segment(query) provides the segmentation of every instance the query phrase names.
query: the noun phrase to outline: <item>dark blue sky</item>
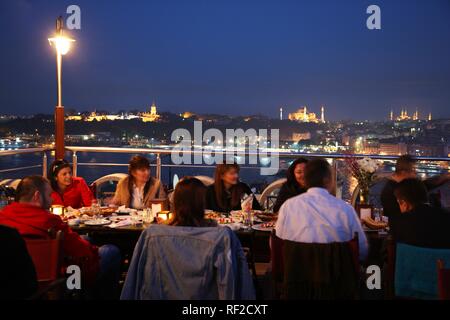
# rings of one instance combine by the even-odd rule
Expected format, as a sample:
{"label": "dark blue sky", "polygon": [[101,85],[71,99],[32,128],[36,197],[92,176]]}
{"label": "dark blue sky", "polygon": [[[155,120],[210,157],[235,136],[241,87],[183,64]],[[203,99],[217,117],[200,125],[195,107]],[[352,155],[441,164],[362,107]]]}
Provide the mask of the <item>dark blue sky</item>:
{"label": "dark blue sky", "polygon": [[[423,113],[432,111],[435,117],[450,117],[450,0],[344,0],[294,0],[290,1],[270,0],[204,0],[118,1],[106,0],[82,1],[0,0],[0,37],[2,44],[0,51],[0,113],[29,114],[40,112],[52,113],[55,103],[55,56],[46,39],[52,34],[56,17],[64,13],[69,4],[79,4],[82,12],[82,29],[72,33],[77,40],[74,49],[64,58],[63,75],[63,105],[81,110],[105,109],[114,110],[148,107],[154,98],[161,111],[179,112],[188,110],[200,113],[252,114],[261,113],[275,118],[281,105],[286,113],[304,105],[317,112],[321,104],[325,104],[327,117],[333,119],[384,119],[392,107],[398,112],[402,106],[408,106],[412,112],[417,106]],[[381,6],[382,30],[371,31],[366,28],[366,9],[371,3]]]}

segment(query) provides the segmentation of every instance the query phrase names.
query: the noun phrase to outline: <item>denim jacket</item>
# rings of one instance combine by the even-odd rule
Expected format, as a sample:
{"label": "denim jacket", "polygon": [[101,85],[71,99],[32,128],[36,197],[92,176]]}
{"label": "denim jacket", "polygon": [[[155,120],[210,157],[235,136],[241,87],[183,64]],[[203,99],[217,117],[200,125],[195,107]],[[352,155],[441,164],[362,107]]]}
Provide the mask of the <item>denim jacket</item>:
{"label": "denim jacket", "polygon": [[172,299],[255,299],[255,294],[252,280],[242,248],[236,235],[228,227],[185,227],[161,225],[152,225],[142,233],[135,248],[121,296],[121,300]]}

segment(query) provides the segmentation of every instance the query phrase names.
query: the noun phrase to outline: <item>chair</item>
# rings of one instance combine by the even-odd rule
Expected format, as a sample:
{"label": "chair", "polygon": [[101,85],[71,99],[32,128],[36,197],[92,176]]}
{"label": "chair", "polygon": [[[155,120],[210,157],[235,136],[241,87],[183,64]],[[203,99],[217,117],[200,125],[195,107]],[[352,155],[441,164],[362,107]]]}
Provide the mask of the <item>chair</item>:
{"label": "chair", "polygon": [[2,186],[9,187],[13,189],[17,189],[18,184],[20,183],[21,179],[7,179],[0,181],[0,186]]}
{"label": "chair", "polygon": [[278,192],[282,185],[286,182],[287,178],[282,178],[273,182],[266,187],[261,194],[259,201],[260,205],[265,208],[269,210],[271,210],[274,204],[274,201],[269,201],[275,198],[276,201],[276,196],[275,192]]}
{"label": "chair", "polygon": [[198,179],[207,187],[210,185],[212,185],[214,183],[214,179],[208,176],[199,175],[197,176],[193,176]]}
{"label": "chair", "polygon": [[[99,178],[90,184],[89,187],[94,196],[94,198],[97,198],[101,196],[96,194],[98,193],[96,192],[101,192],[101,186],[106,183],[110,183],[113,182],[117,183],[122,179],[128,176],[124,173],[113,173],[115,174],[111,174],[103,176]],[[107,193],[110,197],[111,196],[115,193],[103,192],[103,196]]]}
{"label": "chair", "polygon": [[38,293],[31,299],[39,299],[47,295],[56,289],[56,297],[60,297],[61,293],[60,287],[64,284],[65,280],[62,274],[62,266],[63,252],[62,247],[63,235],[63,231],[58,231],[54,237],[50,237],[50,239],[38,239],[24,238],[27,248],[35,267],[39,288]]}
{"label": "chair", "polygon": [[355,232],[355,237],[349,241],[345,242],[323,243],[303,243],[286,240],[283,240],[283,298],[288,299],[356,299],[359,295],[359,254],[358,237]]}
{"label": "chair", "polygon": [[273,290],[276,298],[282,298],[283,278],[284,267],[283,252],[283,240],[277,237],[275,229],[273,229],[270,236],[270,243],[271,265],[271,274],[272,276]]}
{"label": "chair", "polygon": [[436,261],[441,259],[442,263],[450,263],[450,249],[440,249],[419,247],[402,243],[396,243],[395,270],[395,297],[410,299],[437,299],[439,290],[438,277],[436,271]]}
{"label": "chair", "polygon": [[450,300],[450,269],[445,269],[445,265],[444,260],[440,259],[437,261],[438,271],[438,296],[440,300]]}
{"label": "chair", "polygon": [[215,227],[206,227],[202,228],[161,225],[152,225],[143,231],[136,245],[121,295],[121,300],[176,299],[190,300],[233,299],[255,299],[253,282],[238,238],[229,228]]}

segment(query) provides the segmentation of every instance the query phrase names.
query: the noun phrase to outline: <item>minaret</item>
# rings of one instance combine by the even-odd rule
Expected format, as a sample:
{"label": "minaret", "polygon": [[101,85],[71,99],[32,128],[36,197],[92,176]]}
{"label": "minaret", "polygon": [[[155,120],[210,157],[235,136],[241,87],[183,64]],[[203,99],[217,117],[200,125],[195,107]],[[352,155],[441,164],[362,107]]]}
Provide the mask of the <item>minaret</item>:
{"label": "minaret", "polygon": [[154,99],[150,109],[150,114],[152,115],[156,115],[157,113],[156,105]]}
{"label": "minaret", "polygon": [[432,119],[432,113],[430,112],[428,116],[428,121],[431,121]]}
{"label": "minaret", "polygon": [[392,111],[391,109],[390,114],[390,121],[393,121],[394,119],[393,109]]}
{"label": "minaret", "polygon": [[303,120],[304,122],[308,122],[307,113],[307,108],[308,107],[304,106],[304,111]]}
{"label": "minaret", "polygon": [[324,108],[324,106],[322,106],[321,109],[321,122],[324,123],[325,123]]}
{"label": "minaret", "polygon": [[413,115],[413,120],[417,121],[418,119],[418,111],[417,108]]}
{"label": "minaret", "polygon": [[279,112],[280,110],[280,120],[283,120],[283,109],[281,106]]}

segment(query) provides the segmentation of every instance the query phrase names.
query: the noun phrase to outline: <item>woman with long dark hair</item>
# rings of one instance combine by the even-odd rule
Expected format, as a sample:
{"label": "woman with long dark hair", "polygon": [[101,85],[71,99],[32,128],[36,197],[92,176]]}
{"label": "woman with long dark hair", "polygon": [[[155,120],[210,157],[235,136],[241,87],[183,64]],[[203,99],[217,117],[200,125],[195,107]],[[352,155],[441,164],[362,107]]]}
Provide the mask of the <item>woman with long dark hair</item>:
{"label": "woman with long dark hair", "polygon": [[76,209],[83,207],[87,207],[91,206],[94,199],[94,197],[90,189],[83,178],[79,177],[73,177],[71,165],[65,160],[55,160],[51,165],[49,169],[48,178],[51,184],[53,191],[51,195],[54,204],[69,207]]}
{"label": "woman with long dark hair", "polygon": [[282,186],[278,194],[277,199],[273,208],[273,212],[278,212],[283,203],[290,198],[306,192],[304,177],[304,171],[306,164],[308,160],[304,158],[298,158],[290,165],[287,171],[287,180]]}
{"label": "woman with long dark hair", "polygon": [[202,182],[198,179],[193,177],[186,177],[178,182],[175,189],[173,199],[173,216],[168,225],[179,226],[206,227],[217,226],[216,221],[205,219],[205,200],[206,188]]}
{"label": "woman with long dark hair", "polygon": [[[209,209],[220,212],[229,212],[233,210],[241,210],[241,199],[246,195],[251,195],[253,194],[249,186],[239,180],[239,165],[235,164],[218,164],[215,171],[214,183],[207,188],[206,199],[206,203],[207,209]],[[257,210],[261,210],[261,207],[255,196],[253,195],[252,209]]]}
{"label": "woman with long dark hair", "polygon": [[128,176],[119,181],[114,197],[111,203],[118,206],[124,205],[129,208],[140,209],[151,207],[151,204],[156,200],[163,202],[163,207],[166,206],[167,197],[162,184],[161,181],[151,176],[149,160],[142,156],[138,155],[132,157],[129,163],[128,172]]}

